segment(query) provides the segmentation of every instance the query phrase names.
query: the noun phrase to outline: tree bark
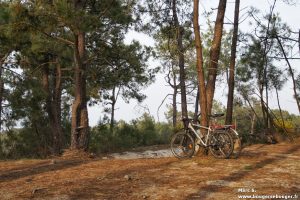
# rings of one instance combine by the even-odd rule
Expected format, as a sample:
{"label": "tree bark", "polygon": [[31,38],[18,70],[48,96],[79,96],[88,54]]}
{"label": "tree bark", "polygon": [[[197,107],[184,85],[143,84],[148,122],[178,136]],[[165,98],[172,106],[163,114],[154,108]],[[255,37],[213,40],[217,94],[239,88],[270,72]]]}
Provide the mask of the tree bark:
{"label": "tree bark", "polygon": [[[169,85],[173,90],[172,99],[172,124],[174,129],[174,131],[177,124],[177,112],[178,114],[177,107],[177,99],[178,89],[180,85],[178,84],[177,83],[177,75],[175,71],[173,61],[171,64],[171,67],[167,68],[169,69],[168,73],[166,77],[167,77],[167,82]],[[170,76],[171,72],[173,74],[172,77]],[[166,98],[168,95],[165,97]],[[171,80],[172,78],[172,82]],[[164,103],[164,100],[163,101]]]}
{"label": "tree bark", "polygon": [[256,115],[254,112],[251,118],[251,129],[250,134],[253,135],[254,135],[255,127]]}
{"label": "tree bark", "polygon": [[2,75],[3,71],[3,65],[9,54],[9,53],[5,54],[1,54],[0,57],[0,131],[1,133],[2,125],[2,108],[3,110],[2,104],[4,96],[4,83]]}
{"label": "tree bark", "polygon": [[115,93],[116,87],[113,87],[112,93],[111,104],[111,115],[110,126],[110,130],[112,134],[114,126],[115,108],[116,100],[116,95]]}
{"label": "tree bark", "polygon": [[201,42],[200,29],[198,20],[199,14],[199,0],[194,0],[193,17],[193,25],[195,37],[196,53],[197,61],[196,66],[197,64],[197,71],[199,88],[200,100],[199,102],[201,111],[201,125],[203,126],[207,126],[208,124],[207,102],[206,95],[206,91],[204,74],[203,61],[202,46]]}
{"label": "tree bark", "polygon": [[263,117],[264,126],[266,129],[266,131],[269,127],[269,123],[270,117],[269,118],[268,108],[267,108],[263,98],[263,89],[261,89],[260,92],[260,100],[261,106]]}
{"label": "tree bark", "polygon": [[74,59],[75,61],[75,75],[74,92],[75,98],[72,107],[71,133],[71,149],[76,149],[87,150],[88,146],[89,132],[88,113],[87,109],[86,86],[86,75],[85,54],[85,33],[79,30],[75,35]]}
{"label": "tree bark", "polygon": [[172,109],[173,107],[172,120],[173,128],[175,128],[177,124],[177,96],[178,90],[177,92],[177,87],[175,84],[175,87],[173,89],[173,96]]}
{"label": "tree bark", "polygon": [[295,76],[293,70],[289,61],[287,58],[287,56],[284,49],[282,44],[279,38],[278,37],[277,35],[276,38],[283,54],[285,59],[287,63],[289,68],[289,72],[291,76],[292,79],[293,87],[294,94],[296,101],[299,113],[300,113],[300,107],[299,96],[297,92],[296,82],[295,80]]}
{"label": "tree bark", "polygon": [[173,14],[173,18],[175,25],[176,30],[177,46],[178,51],[179,71],[180,86],[181,92],[181,104],[182,114],[182,118],[186,118],[188,117],[187,106],[186,94],[185,77],[185,70],[184,66],[185,60],[184,55],[183,40],[182,42],[184,29],[182,26],[181,27],[178,20],[176,8],[177,8],[176,4],[176,0],[173,0],[172,10]]}
{"label": "tree bark", "polygon": [[2,57],[1,55],[0,66],[0,132],[1,134],[2,126],[2,105],[3,97],[4,85],[2,77],[2,72],[3,68],[2,67],[4,60],[3,61]]}
{"label": "tree bark", "polygon": [[59,146],[60,151],[64,146],[65,142],[65,137],[62,129],[61,118],[61,105],[62,85],[62,75],[61,66],[58,59],[57,60],[56,65],[56,69],[54,74],[53,87],[54,88],[52,102],[52,108],[54,115],[54,119],[53,123],[56,131],[56,133],[55,137],[57,137],[57,144],[55,145]]}
{"label": "tree bark", "polygon": [[197,87],[197,91],[195,103],[195,107],[193,120],[195,121],[199,120],[196,118],[198,118],[199,108],[199,99],[200,95],[199,86]]}
{"label": "tree bark", "polygon": [[217,17],[216,19],[214,31],[214,37],[212,43],[212,45],[210,51],[210,57],[207,82],[206,88],[207,96],[207,108],[208,114],[211,114],[215,89],[215,85],[217,73],[218,63],[220,52],[222,36],[224,19],[226,7],[227,0],[221,0],[219,1]]}
{"label": "tree bark", "polygon": [[[172,87],[173,91],[172,98],[172,124],[175,132],[175,129],[177,125],[177,112],[178,114],[177,105],[177,99],[178,89],[180,85],[178,84],[177,83],[177,75],[175,71],[173,62],[172,61],[171,68],[170,66],[169,71],[167,77],[168,81],[167,79],[168,84]],[[171,80],[170,73],[174,74],[172,76],[172,83]]]}
{"label": "tree bark", "polygon": [[[46,107],[46,111],[48,115],[49,121],[50,121],[53,119],[53,115],[51,107],[52,102],[51,99],[50,91],[49,80],[49,69],[48,65],[44,65],[42,69],[42,85],[45,93]],[[50,123],[51,131],[52,136],[54,131],[53,129],[52,131],[52,126],[51,121]],[[55,153],[55,147],[53,146],[54,147],[53,150],[54,152],[52,153]],[[49,60],[46,60],[46,62],[49,62]],[[54,138],[52,139],[54,140]],[[54,141],[52,142],[54,143]]]}
{"label": "tree bark", "polygon": [[228,95],[227,104],[226,117],[225,124],[232,124],[233,105],[234,93],[235,79],[234,81],[235,71],[235,65],[236,53],[238,34],[239,14],[240,0],[236,0],[235,3],[235,7],[234,26],[232,40],[231,48],[230,67],[229,77],[228,86]]}
{"label": "tree bark", "polygon": [[63,144],[63,133],[61,123],[61,73],[60,66],[61,65],[57,64],[57,68],[55,72],[53,74],[53,91],[51,88],[49,79],[50,73],[49,67],[47,65],[43,67],[42,72],[42,83],[43,87],[46,97],[46,109],[48,116],[51,130],[53,154],[58,155],[61,151]]}
{"label": "tree bark", "polygon": [[268,118],[267,116],[268,110],[266,109],[263,97],[264,87],[264,81],[262,79],[260,74],[259,73],[258,79],[259,91],[259,95],[262,113],[263,117],[263,122],[266,129],[268,126]]}

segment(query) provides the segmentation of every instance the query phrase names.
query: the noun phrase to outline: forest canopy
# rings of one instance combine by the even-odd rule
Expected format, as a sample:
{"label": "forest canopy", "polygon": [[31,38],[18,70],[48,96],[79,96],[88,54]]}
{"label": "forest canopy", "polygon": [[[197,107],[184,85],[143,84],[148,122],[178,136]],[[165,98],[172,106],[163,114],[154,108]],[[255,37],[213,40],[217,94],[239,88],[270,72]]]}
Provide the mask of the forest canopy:
{"label": "forest canopy", "polygon": [[[201,1],[167,0],[113,0],[90,0],[10,1],[0,0],[0,158],[11,158],[31,156],[43,157],[51,154],[60,155],[64,149],[103,152],[140,146],[168,143],[170,136],[182,127],[181,119],[189,117],[194,118],[201,112],[200,124],[207,126],[213,113],[226,113],[225,117],[220,119],[220,123],[235,124],[246,143],[255,137],[255,142],[268,142],[269,138],[276,141],[286,139],[292,140],[300,133],[300,71],[296,68],[300,58],[300,36],[299,27],[290,27],[276,10],[278,4],[299,7],[298,2],[286,1],[269,1],[267,12],[251,7],[242,8],[239,0],[232,2],[219,0],[217,7],[206,10]],[[116,120],[118,109],[117,102],[122,101],[127,103],[138,102],[139,107],[147,97],[145,91],[148,86],[160,83],[162,88],[170,87],[167,91],[161,89],[155,92],[164,96],[154,112],[143,108],[144,114],[130,121]],[[287,87],[293,88],[288,93],[297,109],[293,114],[283,109],[282,93]],[[102,115],[97,125],[91,125],[90,106]],[[153,39],[154,43],[142,41],[137,38],[127,41],[128,34],[145,35]],[[166,107],[166,120],[156,121],[153,113],[159,113],[162,106]],[[222,100],[226,100],[225,104],[220,103],[220,90],[224,90]],[[234,9],[228,9],[228,3],[233,4]],[[245,23],[249,30],[240,29]]]}

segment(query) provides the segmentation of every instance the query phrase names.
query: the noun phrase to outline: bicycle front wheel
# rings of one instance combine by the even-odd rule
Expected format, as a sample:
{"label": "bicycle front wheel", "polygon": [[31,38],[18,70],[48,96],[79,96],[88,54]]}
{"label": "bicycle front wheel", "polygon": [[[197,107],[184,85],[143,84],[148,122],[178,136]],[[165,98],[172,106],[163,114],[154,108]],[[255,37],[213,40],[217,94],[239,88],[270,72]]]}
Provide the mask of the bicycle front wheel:
{"label": "bicycle front wheel", "polygon": [[215,131],[210,135],[208,143],[209,145],[209,149],[212,154],[215,158],[229,158],[233,151],[234,146],[232,137],[231,136],[228,132],[224,131]]}
{"label": "bicycle front wheel", "polygon": [[174,156],[181,159],[185,158],[189,158],[192,157],[195,151],[195,143],[193,139],[188,133],[184,132],[177,132],[171,139],[171,150]]}

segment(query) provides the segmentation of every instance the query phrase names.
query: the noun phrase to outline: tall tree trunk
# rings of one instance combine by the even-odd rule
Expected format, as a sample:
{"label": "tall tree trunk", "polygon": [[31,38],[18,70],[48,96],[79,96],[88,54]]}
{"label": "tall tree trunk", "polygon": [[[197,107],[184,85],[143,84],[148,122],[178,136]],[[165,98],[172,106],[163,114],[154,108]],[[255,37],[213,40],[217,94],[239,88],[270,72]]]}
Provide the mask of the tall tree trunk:
{"label": "tall tree trunk", "polygon": [[[262,106],[264,116],[265,126],[268,129],[266,130],[271,130],[271,129],[273,125],[271,121],[272,121],[270,114],[268,111],[269,106],[268,83],[267,79],[268,67],[268,62],[267,55],[269,50],[267,49],[268,47],[268,40],[270,32],[269,33],[270,28],[271,20],[272,22],[273,13],[275,6],[277,0],[274,0],[274,1],[271,7],[270,8],[270,12],[269,16],[268,21],[264,44],[263,60],[264,66],[263,72],[262,87],[262,91],[264,86],[265,87],[266,105]],[[264,102],[263,96],[263,92],[259,95],[261,95],[261,101]]]}
{"label": "tall tree trunk", "polygon": [[200,32],[200,28],[198,20],[199,14],[199,0],[194,0],[193,17],[193,23],[195,38],[196,51],[197,63],[197,71],[199,88],[200,100],[199,102],[201,111],[201,125],[203,126],[207,126],[208,124],[207,102],[206,95],[205,80],[204,76],[203,59],[202,48]]}
{"label": "tall tree trunk", "polygon": [[71,149],[78,149],[87,150],[88,146],[89,132],[88,113],[87,109],[86,86],[86,75],[85,54],[85,33],[79,30],[75,35],[74,60],[75,58],[75,76],[74,91],[75,99],[72,106],[71,134]]}
{"label": "tall tree trunk", "polygon": [[251,129],[250,134],[253,135],[254,135],[255,128],[256,114],[257,113],[253,113],[252,117],[251,118]]}
{"label": "tall tree trunk", "polygon": [[235,68],[236,51],[237,45],[238,34],[239,14],[240,0],[236,0],[235,3],[235,7],[234,26],[232,40],[231,48],[230,67],[229,77],[228,86],[228,97],[227,102],[226,119],[225,124],[232,124],[233,104],[234,95],[234,91],[235,79],[234,81],[235,72],[234,74]]}
{"label": "tall tree trunk", "polygon": [[220,52],[222,36],[224,19],[226,7],[227,0],[220,0],[219,3],[217,16],[215,24],[214,33],[214,37],[212,43],[212,45],[210,51],[210,57],[207,82],[206,88],[207,96],[207,108],[208,114],[212,114],[211,113],[213,102],[215,87],[216,78],[217,74],[218,63]]}
{"label": "tall tree trunk", "polygon": [[[268,83],[266,83],[266,88],[265,92],[266,96],[266,107],[269,108],[269,96]],[[271,120],[272,121],[271,117],[269,112],[265,113],[267,114],[267,120],[266,118],[267,122],[267,125],[268,129],[271,129],[272,124]]]}
{"label": "tall tree trunk", "polygon": [[[178,89],[180,85],[177,84],[177,75],[174,68],[174,64],[172,62],[171,69],[169,69],[168,80],[169,85],[171,86],[173,90],[172,99],[172,123],[174,131],[176,130],[177,122],[177,112],[178,114],[177,105],[177,99]],[[170,75],[171,71],[173,75],[172,78],[172,82],[171,84],[171,79]]]}
{"label": "tall tree trunk", "polygon": [[278,88],[276,86],[275,89],[276,93],[278,108],[279,108],[280,116],[282,121],[283,129],[287,132],[286,130],[285,121],[283,117],[282,110],[280,104],[279,96],[278,92]]}
{"label": "tall tree trunk", "polygon": [[181,104],[182,114],[182,118],[188,118],[187,107],[186,93],[185,78],[185,71],[184,64],[185,60],[184,55],[183,40],[182,42],[183,37],[184,29],[182,26],[181,27],[178,20],[176,8],[177,8],[176,4],[176,0],[173,0],[173,3],[172,8],[174,21],[176,30],[177,46],[178,51],[179,71],[180,86],[181,92]]}
{"label": "tall tree trunk", "polygon": [[261,89],[260,92],[260,100],[261,106],[263,117],[264,126],[266,129],[267,131],[269,127],[269,121],[270,119],[268,111],[268,108],[267,108],[263,98],[263,89]]}
{"label": "tall tree trunk", "polygon": [[5,61],[9,55],[9,53],[1,55],[0,56],[0,131],[1,133],[2,125],[2,111],[3,107],[2,106],[4,93],[3,95],[4,92],[4,83],[2,75],[3,73],[3,65]]}
{"label": "tall tree trunk", "polygon": [[2,57],[1,55],[0,66],[0,132],[1,134],[2,126],[2,105],[3,97],[4,85],[2,77],[2,72],[3,68],[2,67],[4,60],[3,61]]}
{"label": "tall tree trunk", "polygon": [[111,115],[110,126],[110,130],[112,133],[114,126],[114,122],[115,112],[116,96],[116,87],[113,87],[112,93],[111,104]]}
{"label": "tall tree trunk", "polygon": [[196,118],[198,118],[199,108],[199,99],[200,95],[199,86],[197,87],[197,91],[195,103],[194,118],[193,116],[194,121],[195,121],[199,120]]}
{"label": "tall tree trunk", "polygon": [[264,127],[266,128],[268,127],[268,123],[267,114],[268,110],[266,109],[263,97],[264,87],[264,85],[261,75],[259,75],[258,78],[259,91],[259,95],[261,107],[263,118]]}
{"label": "tall tree trunk", "polygon": [[174,131],[177,125],[177,112],[178,114],[177,105],[177,97],[179,84],[178,86],[177,81],[177,77],[174,67],[173,63],[172,66],[173,80],[173,84],[170,83],[170,84],[173,89],[173,100],[172,105],[173,111],[172,116],[173,114],[172,119],[172,120]]}
{"label": "tall tree trunk", "polygon": [[52,109],[53,111],[54,116],[53,121],[53,125],[56,131],[56,135],[53,137],[56,137],[56,143],[55,145],[59,147],[59,151],[60,150],[64,147],[65,141],[65,137],[63,133],[61,121],[61,105],[62,85],[62,75],[61,66],[58,59],[56,59],[56,69],[54,74],[53,87]]}
{"label": "tall tree trunk", "polygon": [[282,44],[279,38],[278,37],[277,35],[276,38],[280,47],[284,57],[287,63],[289,68],[289,72],[292,78],[293,88],[294,94],[296,101],[299,113],[300,113],[300,103],[299,98],[300,98],[297,92],[297,90],[295,78],[294,72],[288,59]]}
{"label": "tall tree trunk", "polygon": [[61,152],[63,141],[63,133],[61,125],[61,107],[60,103],[61,93],[61,83],[60,66],[58,65],[55,73],[53,73],[53,91],[50,87],[50,83],[49,79],[50,73],[49,67],[47,65],[43,67],[42,72],[42,83],[43,87],[46,97],[46,109],[48,116],[51,130],[52,142],[53,153],[57,155]]}
{"label": "tall tree trunk", "polygon": [[177,92],[177,87],[176,85],[173,89],[173,96],[172,109],[173,111],[172,116],[172,120],[173,128],[175,128],[177,124],[177,96],[178,90]]}
{"label": "tall tree trunk", "polygon": [[[53,112],[52,114],[51,104],[52,104],[50,92],[49,79],[49,69],[48,65],[44,65],[42,69],[42,85],[45,93],[46,107],[46,112],[47,112],[50,123],[51,130],[51,134],[53,135],[55,130],[52,129],[52,125],[51,122],[53,118]],[[53,146],[53,153],[56,154],[56,147]],[[53,144],[55,143],[54,140],[54,138],[52,138],[53,142]],[[45,61],[48,62],[48,61],[49,60]]]}

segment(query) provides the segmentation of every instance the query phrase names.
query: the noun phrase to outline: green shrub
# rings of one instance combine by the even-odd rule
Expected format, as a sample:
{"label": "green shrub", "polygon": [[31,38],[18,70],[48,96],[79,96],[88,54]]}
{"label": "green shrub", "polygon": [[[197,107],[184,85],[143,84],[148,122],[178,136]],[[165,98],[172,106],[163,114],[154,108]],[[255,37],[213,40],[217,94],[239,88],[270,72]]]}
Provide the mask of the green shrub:
{"label": "green shrub", "polygon": [[109,125],[105,122],[100,124],[92,129],[91,131],[90,150],[97,153],[110,152],[128,149],[141,146],[144,146],[169,143],[170,137],[172,133],[172,128],[170,124],[164,123],[156,123],[154,119],[149,114],[144,114],[143,116],[135,120],[133,120],[129,123],[122,121],[117,122],[112,130],[110,130]]}

